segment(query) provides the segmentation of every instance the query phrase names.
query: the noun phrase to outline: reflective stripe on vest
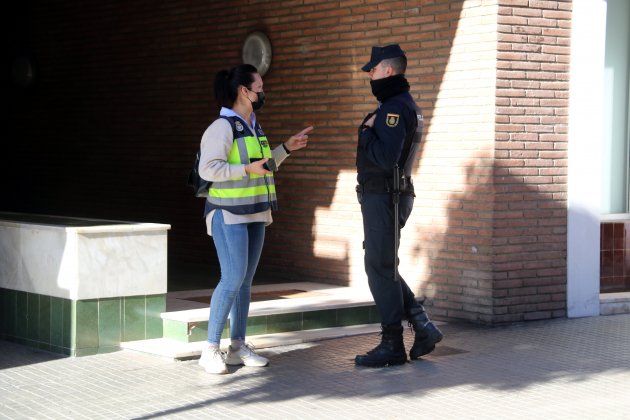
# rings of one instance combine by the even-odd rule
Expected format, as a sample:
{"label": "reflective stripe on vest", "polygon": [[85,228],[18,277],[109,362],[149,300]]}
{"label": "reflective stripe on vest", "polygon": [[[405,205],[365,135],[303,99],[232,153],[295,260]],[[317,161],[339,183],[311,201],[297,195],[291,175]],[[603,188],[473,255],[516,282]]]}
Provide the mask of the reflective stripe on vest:
{"label": "reflective stripe on vest", "polygon": [[[221,182],[213,182],[206,201],[205,212],[206,216],[210,211],[217,209],[224,209],[234,214],[251,214],[277,208],[277,200],[274,179],[272,174],[267,175],[248,174],[244,176]],[[227,160],[228,164],[248,164],[253,160],[272,157],[272,152],[266,137],[258,123],[254,128],[259,135],[257,138],[237,117],[222,117],[229,121],[233,130],[234,140]]]}

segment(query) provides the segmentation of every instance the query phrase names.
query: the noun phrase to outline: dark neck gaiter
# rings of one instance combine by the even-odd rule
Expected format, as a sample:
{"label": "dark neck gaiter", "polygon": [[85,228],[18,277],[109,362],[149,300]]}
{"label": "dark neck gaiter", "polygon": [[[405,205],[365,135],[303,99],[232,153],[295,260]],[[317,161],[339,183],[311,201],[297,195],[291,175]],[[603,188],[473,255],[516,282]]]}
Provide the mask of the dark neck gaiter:
{"label": "dark neck gaiter", "polygon": [[386,78],[370,81],[372,92],[379,102],[382,102],[391,97],[410,90],[410,86],[404,75],[400,74],[398,75],[394,75]]}

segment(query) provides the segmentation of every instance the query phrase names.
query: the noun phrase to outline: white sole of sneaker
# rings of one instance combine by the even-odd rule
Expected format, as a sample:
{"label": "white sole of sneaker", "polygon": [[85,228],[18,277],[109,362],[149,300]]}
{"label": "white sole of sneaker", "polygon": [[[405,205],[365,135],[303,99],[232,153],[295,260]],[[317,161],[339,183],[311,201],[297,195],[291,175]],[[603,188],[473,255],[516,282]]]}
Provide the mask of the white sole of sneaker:
{"label": "white sole of sneaker", "polygon": [[259,362],[231,361],[226,361],[226,365],[233,366],[237,366],[258,367],[265,367],[269,365],[269,364],[268,360],[266,363]]}
{"label": "white sole of sneaker", "polygon": [[206,368],[205,369],[206,373],[211,374],[227,374],[228,372],[227,368],[226,368],[222,370],[214,370]]}
{"label": "white sole of sneaker", "polygon": [[224,374],[228,373],[227,366],[227,365],[220,367],[212,366],[211,364],[205,363],[200,359],[199,358],[198,364],[202,367],[203,367],[206,372],[210,374]]}

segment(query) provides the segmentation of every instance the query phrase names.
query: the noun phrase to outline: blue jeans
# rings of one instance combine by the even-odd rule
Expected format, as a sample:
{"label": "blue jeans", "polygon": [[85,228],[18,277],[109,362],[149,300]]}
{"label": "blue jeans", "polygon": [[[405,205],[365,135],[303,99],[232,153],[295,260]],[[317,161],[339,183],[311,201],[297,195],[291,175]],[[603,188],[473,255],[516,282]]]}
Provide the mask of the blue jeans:
{"label": "blue jeans", "polygon": [[251,284],[261,255],[265,232],[265,226],[263,222],[236,224],[225,224],[222,211],[218,210],[213,214],[212,227],[212,234],[219,260],[221,271],[221,278],[212,295],[210,306],[210,313],[208,325],[208,342],[218,345],[229,313],[231,339],[244,341],[245,337],[251,294]]}

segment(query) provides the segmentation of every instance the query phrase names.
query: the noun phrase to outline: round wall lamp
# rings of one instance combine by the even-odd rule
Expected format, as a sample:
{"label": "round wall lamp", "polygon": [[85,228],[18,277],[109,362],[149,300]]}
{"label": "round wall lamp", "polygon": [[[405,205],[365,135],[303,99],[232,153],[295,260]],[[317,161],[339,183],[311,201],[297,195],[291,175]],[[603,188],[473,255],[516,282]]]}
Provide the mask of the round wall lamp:
{"label": "round wall lamp", "polygon": [[269,69],[271,64],[272,54],[271,44],[268,37],[263,32],[255,31],[247,36],[243,44],[242,51],[242,59],[245,64],[249,64],[255,66],[262,77]]}

